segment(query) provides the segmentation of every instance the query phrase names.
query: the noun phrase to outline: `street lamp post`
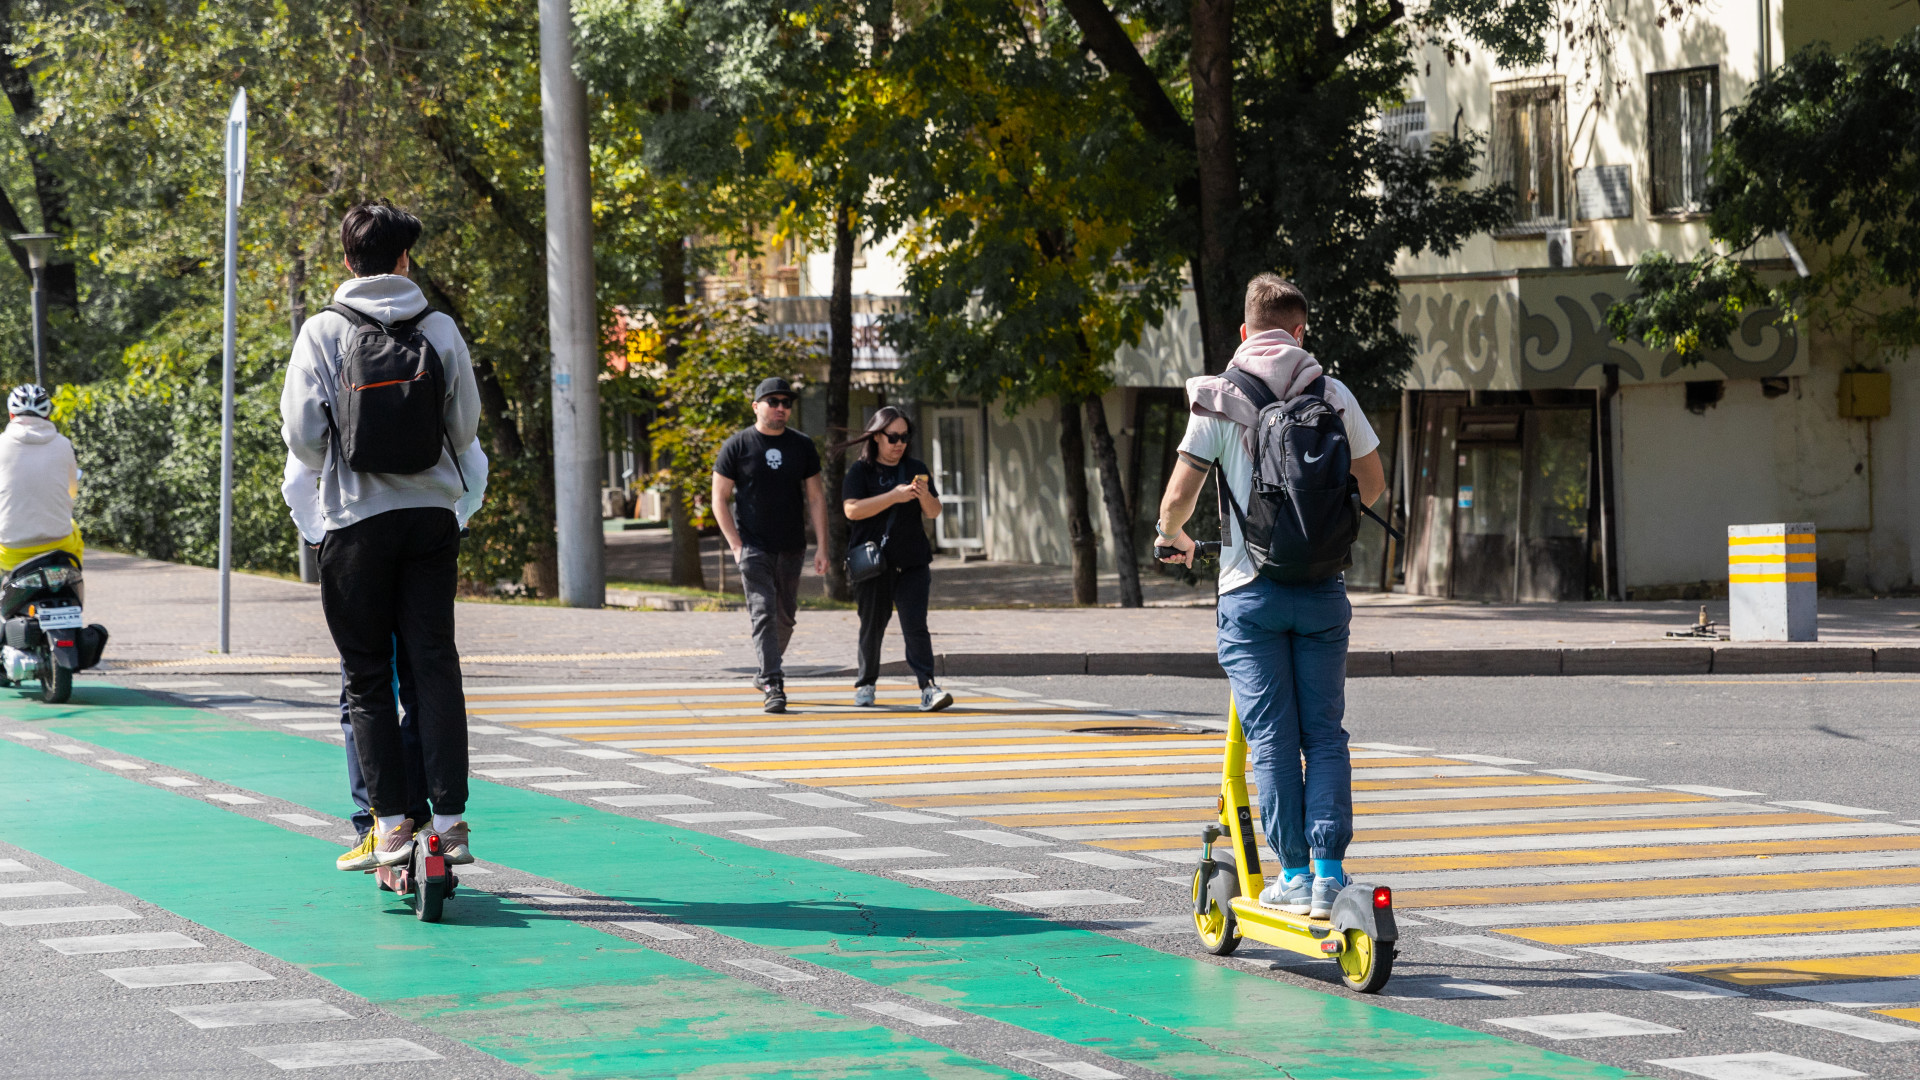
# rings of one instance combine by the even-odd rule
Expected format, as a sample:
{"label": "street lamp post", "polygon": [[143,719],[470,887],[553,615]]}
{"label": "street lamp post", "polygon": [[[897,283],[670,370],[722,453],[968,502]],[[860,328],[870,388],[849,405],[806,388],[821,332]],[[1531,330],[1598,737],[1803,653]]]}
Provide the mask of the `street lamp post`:
{"label": "street lamp post", "polygon": [[45,351],[47,304],[44,283],[44,273],[53,242],[59,237],[52,233],[13,234],[10,239],[22,245],[27,251],[32,283],[31,292],[32,327],[35,383],[43,387],[47,386],[45,374]]}

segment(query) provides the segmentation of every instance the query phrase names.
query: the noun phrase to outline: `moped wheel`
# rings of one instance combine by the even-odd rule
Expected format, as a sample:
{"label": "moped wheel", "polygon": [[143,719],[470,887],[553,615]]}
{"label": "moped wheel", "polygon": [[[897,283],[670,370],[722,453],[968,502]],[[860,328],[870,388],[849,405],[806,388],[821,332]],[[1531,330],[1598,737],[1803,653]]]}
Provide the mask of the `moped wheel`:
{"label": "moped wheel", "polygon": [[39,698],[46,704],[59,704],[67,702],[71,696],[73,672],[55,664],[51,647],[43,646],[38,654],[40,691]]}
{"label": "moped wheel", "polygon": [[1347,930],[1345,947],[1339,958],[1343,982],[1357,993],[1377,993],[1390,978],[1394,953],[1393,944],[1377,942],[1362,930]]}
{"label": "moped wheel", "polygon": [[1206,907],[1201,909],[1199,903],[1201,878],[1205,871],[1204,865],[1196,867],[1192,883],[1193,919],[1202,947],[1212,954],[1223,956],[1232,954],[1240,943],[1237,920],[1232,911],[1230,901],[1238,892],[1238,882],[1235,864],[1216,853],[1216,868],[1208,883]]}

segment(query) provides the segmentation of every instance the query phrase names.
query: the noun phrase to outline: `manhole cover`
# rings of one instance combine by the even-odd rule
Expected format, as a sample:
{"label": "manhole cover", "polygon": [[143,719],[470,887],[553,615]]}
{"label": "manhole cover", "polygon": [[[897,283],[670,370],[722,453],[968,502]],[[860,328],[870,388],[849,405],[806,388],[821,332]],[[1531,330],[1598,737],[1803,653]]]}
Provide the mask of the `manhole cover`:
{"label": "manhole cover", "polygon": [[1075,733],[1081,733],[1120,736],[1137,736],[1179,734],[1216,734],[1203,729],[1184,727],[1124,726],[1095,726],[1070,729]]}

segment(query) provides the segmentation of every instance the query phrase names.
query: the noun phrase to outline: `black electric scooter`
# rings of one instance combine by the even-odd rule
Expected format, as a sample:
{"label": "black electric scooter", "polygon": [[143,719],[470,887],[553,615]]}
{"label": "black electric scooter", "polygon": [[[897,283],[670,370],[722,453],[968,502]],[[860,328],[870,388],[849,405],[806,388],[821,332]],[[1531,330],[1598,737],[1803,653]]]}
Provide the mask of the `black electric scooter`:
{"label": "black electric scooter", "polygon": [[68,552],[56,550],[31,558],[0,579],[0,619],[4,619],[4,647],[0,647],[0,679],[6,686],[22,686],[30,677],[39,679],[41,701],[51,704],[65,703],[70,697],[74,672],[98,665],[108,639],[106,627],[82,624],[80,559]]}

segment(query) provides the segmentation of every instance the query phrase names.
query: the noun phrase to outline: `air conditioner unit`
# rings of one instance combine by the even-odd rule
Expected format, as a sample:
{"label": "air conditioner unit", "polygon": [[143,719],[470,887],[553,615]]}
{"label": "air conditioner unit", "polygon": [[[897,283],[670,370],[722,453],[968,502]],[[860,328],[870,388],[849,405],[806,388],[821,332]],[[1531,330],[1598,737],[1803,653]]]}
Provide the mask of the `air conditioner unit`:
{"label": "air conditioner unit", "polygon": [[1576,262],[1573,233],[1571,227],[1556,227],[1547,229],[1545,233],[1547,248],[1547,265],[1551,268],[1572,268]]}

